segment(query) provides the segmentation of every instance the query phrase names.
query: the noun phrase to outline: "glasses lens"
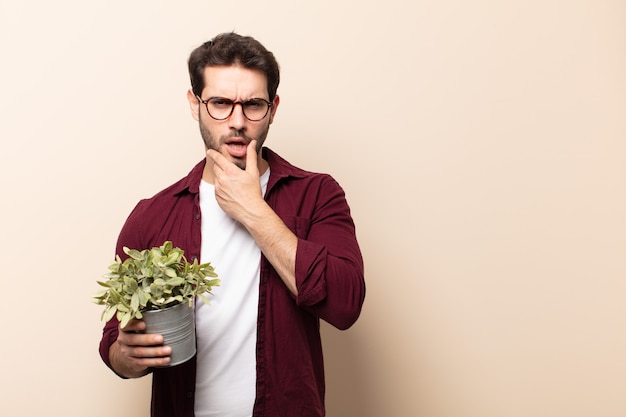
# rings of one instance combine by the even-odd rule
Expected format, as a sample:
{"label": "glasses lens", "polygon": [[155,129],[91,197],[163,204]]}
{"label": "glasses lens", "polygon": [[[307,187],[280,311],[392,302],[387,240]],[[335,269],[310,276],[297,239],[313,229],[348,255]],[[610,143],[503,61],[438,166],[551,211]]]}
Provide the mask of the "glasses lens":
{"label": "glasses lens", "polygon": [[220,98],[210,98],[206,103],[207,110],[212,117],[216,119],[221,120],[228,118],[232,111],[233,107],[233,103],[231,100]]}
{"label": "glasses lens", "polygon": [[265,101],[261,99],[255,99],[244,102],[242,105],[244,114],[249,120],[253,121],[257,121],[263,119],[267,113],[269,108],[269,104]]}

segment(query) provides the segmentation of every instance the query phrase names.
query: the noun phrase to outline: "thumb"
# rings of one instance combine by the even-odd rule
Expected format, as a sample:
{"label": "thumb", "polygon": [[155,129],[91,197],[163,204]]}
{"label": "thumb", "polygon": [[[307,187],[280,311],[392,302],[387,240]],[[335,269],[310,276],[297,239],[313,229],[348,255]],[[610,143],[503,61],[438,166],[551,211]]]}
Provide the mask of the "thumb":
{"label": "thumb", "polygon": [[257,170],[258,172],[257,159],[257,155],[256,148],[257,140],[253,140],[248,144],[247,148],[246,157],[246,170],[250,169],[253,170]]}

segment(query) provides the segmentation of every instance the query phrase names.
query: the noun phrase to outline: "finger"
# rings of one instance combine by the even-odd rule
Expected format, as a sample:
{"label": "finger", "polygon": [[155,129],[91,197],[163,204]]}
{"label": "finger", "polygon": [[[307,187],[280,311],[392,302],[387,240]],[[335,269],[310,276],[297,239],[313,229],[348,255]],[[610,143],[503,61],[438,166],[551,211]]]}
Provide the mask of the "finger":
{"label": "finger", "polygon": [[143,370],[147,368],[152,368],[165,366],[169,364],[172,358],[168,357],[160,357],[158,358],[135,358],[135,361],[139,367]]}
{"label": "finger", "polygon": [[171,361],[171,357],[167,356],[161,357],[133,357],[132,360],[139,372],[145,371],[147,368],[151,368],[164,366],[168,365]]}
{"label": "finger", "polygon": [[256,150],[257,140],[253,140],[247,145],[246,160],[246,171],[251,170],[254,172],[258,171],[257,162],[257,154]]}
{"label": "finger", "polygon": [[136,358],[168,358],[171,354],[171,346],[160,346],[158,347],[133,347],[131,355]]}
{"label": "finger", "polygon": [[207,155],[213,163],[215,167],[216,166],[220,167],[220,163],[224,162],[219,158],[223,158],[224,157],[220,153],[213,149],[209,149],[208,151],[207,149]]}
{"label": "finger", "polygon": [[145,324],[146,323],[141,320],[133,319],[127,323],[125,327],[121,327],[121,324],[120,326],[120,330],[124,332],[139,332],[145,330]]}
{"label": "finger", "polygon": [[141,346],[150,347],[159,346],[163,345],[164,340],[162,335],[158,334],[134,333],[121,333],[118,339],[120,342],[128,346]]}
{"label": "finger", "polygon": [[117,339],[122,343],[129,346],[157,346],[163,344],[163,336],[159,334],[148,334],[144,333],[146,326],[145,322],[142,320],[132,319],[125,327],[121,328]]}

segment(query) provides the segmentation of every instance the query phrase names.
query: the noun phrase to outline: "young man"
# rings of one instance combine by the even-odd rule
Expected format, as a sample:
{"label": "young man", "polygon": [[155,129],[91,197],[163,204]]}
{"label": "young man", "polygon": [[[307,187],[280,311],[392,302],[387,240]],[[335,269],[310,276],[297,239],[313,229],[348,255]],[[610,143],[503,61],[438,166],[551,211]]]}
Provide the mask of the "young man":
{"label": "young man", "polygon": [[135,319],[122,329],[115,318],[106,324],[100,346],[100,354],[107,365],[123,378],[134,378],[153,373],[152,416],[157,417],[297,417],[324,417],[324,374],[319,325],[319,318],[341,329],[349,328],[359,317],[365,294],[363,263],[348,205],[341,187],[328,175],[309,172],[295,167],[263,145],[280,103],[277,93],[279,70],[275,57],[253,38],[227,32],[195,49],[188,60],[192,87],[187,96],[193,118],[197,121],[207,150],[206,156],[186,177],[149,199],[140,201],[127,220],[119,236],[116,253],[124,257],[123,247],[142,249],[158,246],[168,239],[184,250],[187,258],[212,263],[221,280],[208,306],[199,301],[196,306],[197,355],[185,364],[168,368],[170,347],[163,345],[163,336],[143,334],[144,322]]}

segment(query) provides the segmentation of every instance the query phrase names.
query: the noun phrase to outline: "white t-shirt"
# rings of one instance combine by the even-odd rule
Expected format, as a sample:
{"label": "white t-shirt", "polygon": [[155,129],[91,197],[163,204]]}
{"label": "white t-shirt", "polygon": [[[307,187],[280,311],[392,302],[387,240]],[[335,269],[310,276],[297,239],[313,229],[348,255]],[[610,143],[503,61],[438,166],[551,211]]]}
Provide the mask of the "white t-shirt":
{"label": "white t-shirt", "polygon": [[[251,417],[256,394],[256,340],[260,271],[260,250],[255,241],[243,226],[228,216],[217,204],[213,185],[201,181],[200,192],[200,203],[202,215],[202,225],[201,262],[211,262],[221,281],[220,286],[214,287],[208,307],[200,299],[196,304],[197,364],[195,406],[195,417]],[[261,178],[262,189],[265,194],[269,176],[269,168]]]}

